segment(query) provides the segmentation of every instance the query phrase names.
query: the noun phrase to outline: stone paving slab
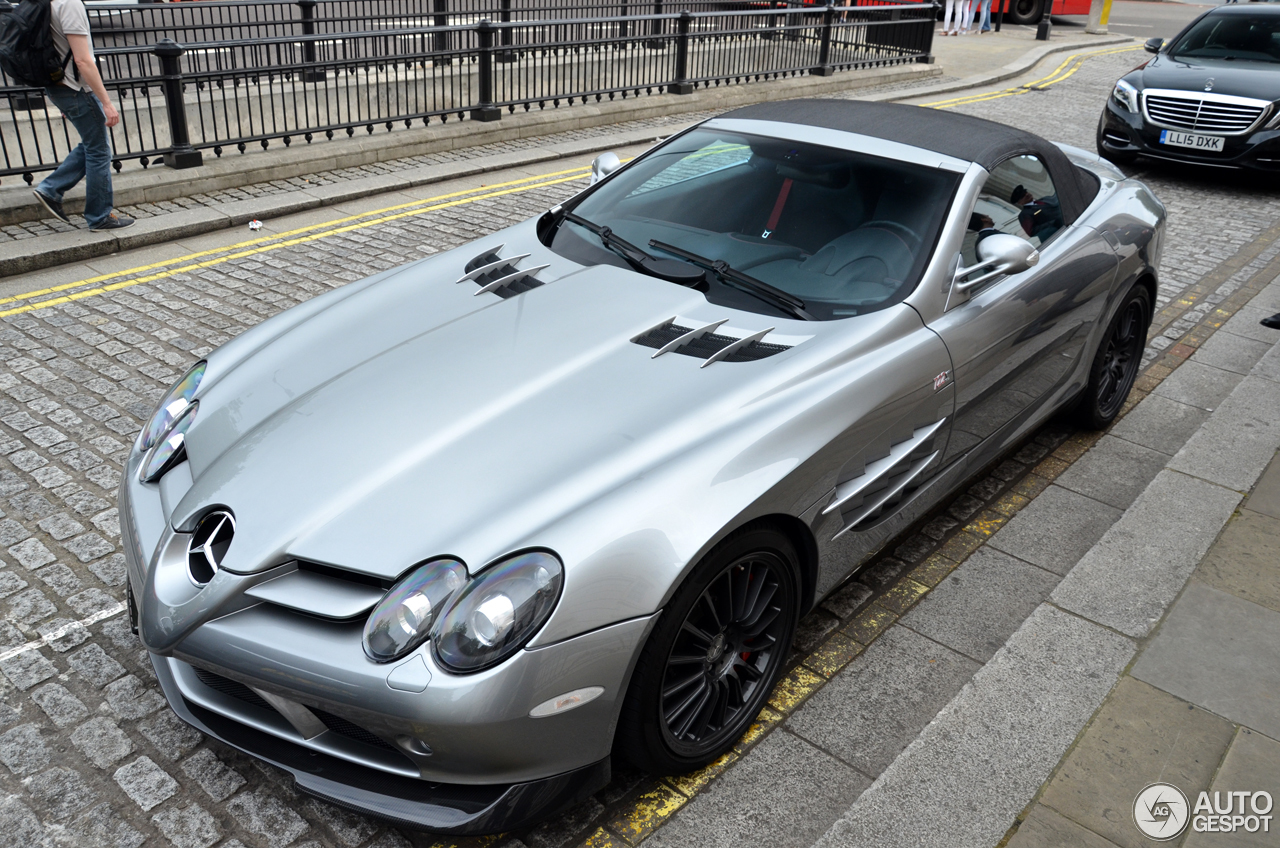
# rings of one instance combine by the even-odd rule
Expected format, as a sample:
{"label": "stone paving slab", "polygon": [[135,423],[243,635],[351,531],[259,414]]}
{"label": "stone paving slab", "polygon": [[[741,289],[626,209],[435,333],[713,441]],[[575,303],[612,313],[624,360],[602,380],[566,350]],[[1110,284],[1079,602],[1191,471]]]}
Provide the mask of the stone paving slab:
{"label": "stone paving slab", "polygon": [[1122,510],[1129,507],[1168,462],[1168,455],[1107,434],[1088,454],[1072,465],[1056,482],[1060,486]]}
{"label": "stone paving slab", "polygon": [[877,775],[905,748],[978,669],[980,664],[903,627],[893,627],[864,653],[856,667],[836,677],[787,720],[786,727],[815,746],[833,754],[868,775]]}
{"label": "stone paving slab", "polygon": [[1033,613],[998,652],[816,844],[820,848],[875,845],[884,848],[988,848],[998,842],[1108,692],[1135,649],[1129,639],[1044,604]]}
{"label": "stone paving slab", "polygon": [[1127,512],[1079,562],[1050,596],[1057,605],[1134,637],[1145,636],[1164,613],[1209,548],[1241,499],[1238,493],[1168,470],[1161,472]]}
{"label": "stone paving slab", "polygon": [[1154,394],[1208,411],[1213,411],[1234,389],[1243,377],[1239,374],[1208,366],[1189,359],[1154,390]]}
{"label": "stone paving slab", "polygon": [[1116,848],[1113,843],[1084,828],[1041,804],[1036,804],[1008,843],[1006,848]]}
{"label": "stone paving slab", "polygon": [[1280,519],[1258,513],[1248,509],[1240,509],[1227,525],[1216,543],[1194,572],[1194,579],[1207,585],[1235,595],[1256,604],[1280,613]]}
{"label": "stone paving slab", "polygon": [[[1226,756],[1209,792],[1254,791],[1270,787],[1274,803],[1275,788],[1280,786],[1280,742],[1241,727]],[[1184,841],[1184,848],[1271,848],[1280,842],[1275,825],[1276,819],[1274,808],[1270,830],[1253,833],[1242,831],[1229,834],[1190,833]]]}
{"label": "stone paving slab", "polygon": [[1205,409],[1165,398],[1158,394],[1152,394],[1109,430],[1110,435],[1151,449],[1170,456],[1177,453],[1193,434],[1204,424],[1210,413]]}
{"label": "stone paving slab", "polygon": [[744,845],[773,846],[777,848],[806,848],[819,838],[847,807],[850,799],[861,794],[871,782],[869,778],[828,754],[785,730],[774,733],[742,759],[726,776],[688,804],[645,843],[656,848],[686,848],[695,844],[703,848],[737,848]]}
{"label": "stone paving slab", "polygon": [[[1053,484],[995,534],[990,544],[994,548],[1060,575],[1066,575],[1119,518],[1122,510]],[[1149,398],[1137,407],[1124,420],[1137,414],[1153,399]]]}
{"label": "stone paving slab", "polygon": [[1235,735],[1234,724],[1131,677],[1123,677],[1040,798],[1039,802],[1123,848],[1149,848],[1150,842],[1134,827],[1129,802],[1149,783],[1161,781],[1188,788],[1208,785]]}
{"label": "stone paving slab", "polygon": [[1169,463],[1168,467],[1243,493],[1249,490],[1280,445],[1280,417],[1275,412],[1280,409],[1280,382],[1250,376],[1245,378],[1204,425]]}
{"label": "stone paving slab", "polygon": [[1192,703],[1199,704],[1224,717],[1257,730],[1273,738],[1280,738],[1280,613],[1196,582],[1192,582],[1157,634],[1133,667],[1132,675]]}
{"label": "stone paving slab", "polygon": [[1044,599],[1058,582],[1059,576],[987,547],[978,550],[948,576],[901,620],[903,626],[982,663],[989,661],[1009,637]]}

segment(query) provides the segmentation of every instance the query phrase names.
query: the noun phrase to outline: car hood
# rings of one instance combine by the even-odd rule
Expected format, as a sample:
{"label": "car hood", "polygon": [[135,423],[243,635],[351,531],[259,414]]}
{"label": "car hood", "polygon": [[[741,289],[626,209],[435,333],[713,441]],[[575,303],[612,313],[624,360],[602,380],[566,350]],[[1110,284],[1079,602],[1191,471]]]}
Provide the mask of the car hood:
{"label": "car hood", "polygon": [[740,336],[777,326],[766,341],[794,345],[814,336],[807,323],[710,306],[700,293],[608,265],[584,269],[548,255],[565,276],[509,299],[475,294],[476,283],[454,283],[467,256],[448,254],[408,267],[312,313],[273,338],[263,324],[252,357],[235,348],[212,355],[187,445],[193,482],[172,513],[174,529],[187,529],[214,504],[229,507],[236,516],[236,538],[221,567],[246,574],[298,557],[392,579],[420,560],[443,553],[462,557],[473,570],[507,549],[486,549],[526,535],[573,507],[623,484],[746,414],[753,401],[777,382],[778,367],[794,350],[754,362],[702,364],[698,358],[673,353],[654,358],[655,351],[630,340],[677,315],[731,319],[718,332]]}
{"label": "car hood", "polygon": [[1203,92],[1206,81],[1213,80],[1212,93],[1274,101],[1280,98],[1280,65],[1252,62],[1230,61],[1214,59],[1175,59],[1166,54],[1159,54],[1136,73],[1143,88],[1157,88]]}

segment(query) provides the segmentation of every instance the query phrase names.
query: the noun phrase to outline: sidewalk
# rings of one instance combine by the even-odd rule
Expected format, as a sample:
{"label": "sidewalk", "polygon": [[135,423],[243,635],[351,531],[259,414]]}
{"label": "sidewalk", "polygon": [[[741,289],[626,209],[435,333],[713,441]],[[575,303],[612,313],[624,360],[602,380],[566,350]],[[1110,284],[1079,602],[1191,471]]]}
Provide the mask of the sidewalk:
{"label": "sidewalk", "polygon": [[[144,171],[131,164],[114,181],[119,210],[140,222],[120,233],[90,233],[77,213],[71,226],[48,217],[24,184],[10,179],[0,194],[0,252],[0,278],[245,224],[253,219],[266,220],[302,210],[481,173],[657,140],[709,116],[746,103],[789,97],[836,97],[881,100],[896,100],[993,84],[1029,71],[1047,56],[1065,51],[1128,42],[1126,36],[1093,36],[1063,31],[1047,43],[1035,42],[1033,28],[1007,27],[1003,32],[965,38],[935,38],[936,65],[909,65],[844,72],[831,77],[803,77],[703,89],[690,96],[659,95],[511,115],[491,124],[458,123],[350,139],[338,139],[207,159],[201,168],[175,172],[156,165]],[[73,214],[82,205],[83,188],[76,188],[66,203]]]}

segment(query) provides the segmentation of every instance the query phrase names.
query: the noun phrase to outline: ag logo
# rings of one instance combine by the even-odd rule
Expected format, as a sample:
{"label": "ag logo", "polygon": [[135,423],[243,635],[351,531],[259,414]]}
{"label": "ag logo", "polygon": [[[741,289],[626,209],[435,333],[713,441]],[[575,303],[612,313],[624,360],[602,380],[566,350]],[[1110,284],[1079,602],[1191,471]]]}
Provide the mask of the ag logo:
{"label": "ag logo", "polygon": [[1150,839],[1161,841],[1174,839],[1182,833],[1187,825],[1189,817],[1189,806],[1186,796],[1175,786],[1162,783],[1154,783],[1144,788],[1135,798],[1133,812],[1134,821],[1139,830]]}

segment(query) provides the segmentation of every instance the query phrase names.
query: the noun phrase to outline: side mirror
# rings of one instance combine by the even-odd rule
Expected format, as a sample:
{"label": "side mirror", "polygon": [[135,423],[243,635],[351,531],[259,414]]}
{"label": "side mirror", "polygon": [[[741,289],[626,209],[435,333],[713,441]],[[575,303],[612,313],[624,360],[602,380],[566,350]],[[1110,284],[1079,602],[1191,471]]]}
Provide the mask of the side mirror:
{"label": "side mirror", "polygon": [[1145,41],[1144,48],[1148,53],[1159,53],[1165,42],[1163,38],[1154,37]]}
{"label": "side mirror", "polygon": [[[972,266],[958,270],[954,278],[953,291],[963,294],[984,283],[1002,275],[1021,273],[1036,265],[1040,258],[1037,250],[1028,241],[1015,236],[1001,233],[985,237],[977,246],[979,262]],[[970,275],[985,269],[987,272],[966,280]]]}
{"label": "side mirror", "polygon": [[606,152],[599,155],[592,163],[590,184],[593,185],[618,170],[621,166],[621,162],[616,154],[612,152]]}

